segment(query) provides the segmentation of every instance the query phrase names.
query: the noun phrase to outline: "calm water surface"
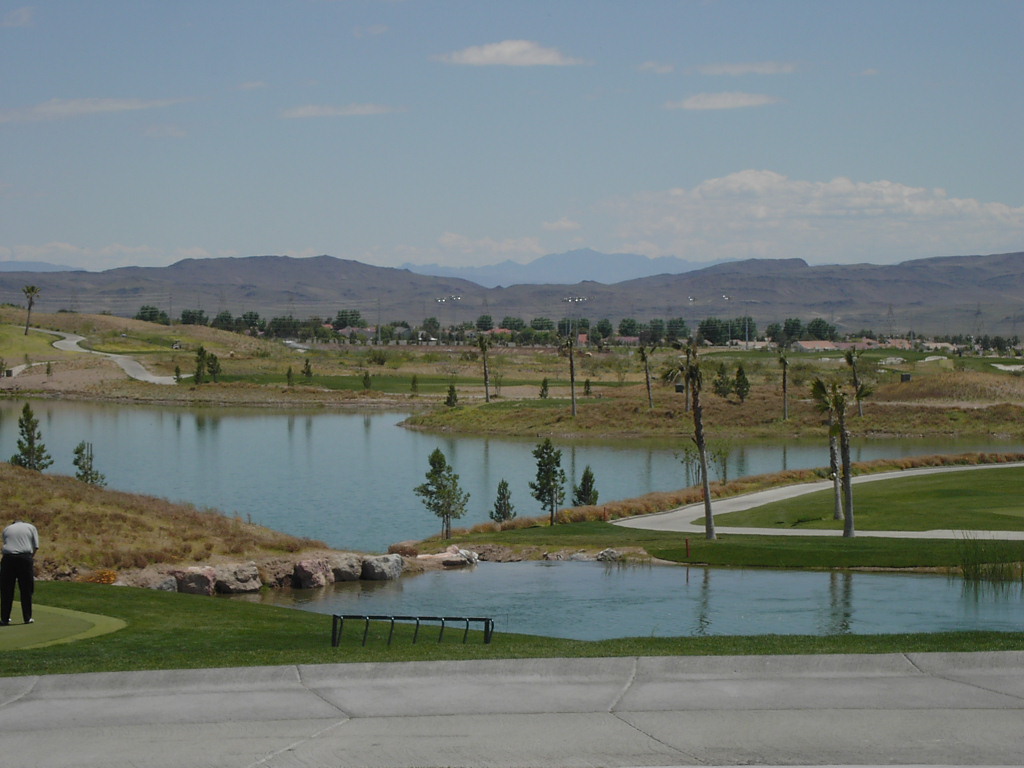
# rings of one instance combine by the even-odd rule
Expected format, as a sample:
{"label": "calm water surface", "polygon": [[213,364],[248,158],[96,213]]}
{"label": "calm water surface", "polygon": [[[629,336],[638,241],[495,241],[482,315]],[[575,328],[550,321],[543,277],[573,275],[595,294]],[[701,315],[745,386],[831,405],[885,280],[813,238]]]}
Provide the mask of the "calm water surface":
{"label": "calm water surface", "polygon": [[782,634],[827,635],[932,632],[979,629],[1014,631],[1024,630],[1024,609],[1019,586],[1003,593],[965,591],[961,582],[940,576],[867,573],[794,572],[747,569],[715,569],[679,566],[626,566],[570,562],[529,562],[500,564],[482,563],[471,570],[432,572],[394,582],[352,582],[317,590],[274,591],[257,597],[231,598],[274,603],[327,614],[339,613],[411,615],[491,616],[500,631],[589,640],[635,636],[678,636]]}
{"label": "calm water surface", "polygon": [[[508,480],[517,513],[526,516],[542,514],[527,488],[536,471],[532,452],[537,440],[436,436],[398,427],[406,413],[292,412],[210,408],[192,409],[48,401],[32,401],[45,444],[55,463],[48,471],[73,476],[73,449],[82,439],[93,443],[96,469],[105,474],[110,488],[159,496],[233,514],[285,532],[322,540],[337,548],[379,552],[398,541],[423,538],[439,531],[438,520],[427,512],[412,490],[425,479],[430,451],[439,446],[460,475],[460,484],[471,494],[468,515],[456,524],[468,526],[487,521],[500,479]],[[587,464],[592,467],[602,502],[681,488],[691,483],[677,455],[686,438],[675,443],[636,443],[627,447],[588,442],[558,442],[569,483],[578,480]],[[727,464],[729,477],[828,465],[826,441],[736,446]],[[1024,450],[1018,442],[897,440],[855,445],[853,460],[973,450]],[[0,455],[5,459],[16,452],[21,401],[4,401],[0,403]]]}

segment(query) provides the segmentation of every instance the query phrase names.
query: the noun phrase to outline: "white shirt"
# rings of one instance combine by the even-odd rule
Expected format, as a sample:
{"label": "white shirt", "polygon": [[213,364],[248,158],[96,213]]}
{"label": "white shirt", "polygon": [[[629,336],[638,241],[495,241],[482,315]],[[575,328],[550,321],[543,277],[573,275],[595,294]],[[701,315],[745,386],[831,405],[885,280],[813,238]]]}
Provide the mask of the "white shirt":
{"label": "white shirt", "polygon": [[26,522],[17,521],[6,527],[3,531],[3,539],[2,554],[34,554],[39,546],[38,532],[35,526]]}

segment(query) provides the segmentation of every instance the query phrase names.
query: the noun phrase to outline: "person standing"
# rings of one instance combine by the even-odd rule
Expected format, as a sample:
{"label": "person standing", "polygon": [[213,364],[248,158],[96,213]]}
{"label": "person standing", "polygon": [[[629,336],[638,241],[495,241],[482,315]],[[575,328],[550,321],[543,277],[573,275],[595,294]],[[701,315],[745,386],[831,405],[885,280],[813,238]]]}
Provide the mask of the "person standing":
{"label": "person standing", "polygon": [[32,598],[34,587],[34,556],[39,547],[39,538],[37,528],[32,524],[17,520],[3,530],[2,558],[0,556],[0,626],[10,625],[15,586],[19,589],[23,620],[25,624],[33,624],[32,611]]}

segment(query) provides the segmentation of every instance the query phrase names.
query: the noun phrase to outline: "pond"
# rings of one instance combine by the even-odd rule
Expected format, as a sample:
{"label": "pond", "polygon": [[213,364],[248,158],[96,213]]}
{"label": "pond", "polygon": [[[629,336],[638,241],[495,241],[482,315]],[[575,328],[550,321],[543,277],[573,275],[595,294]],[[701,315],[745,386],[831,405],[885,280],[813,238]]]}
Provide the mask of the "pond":
{"label": "pond", "polygon": [[[321,540],[336,548],[381,552],[394,542],[422,538],[439,532],[439,521],[426,510],[412,488],[423,482],[430,452],[439,446],[460,476],[460,483],[471,495],[467,516],[455,524],[468,527],[487,520],[500,479],[509,481],[514,506],[521,517],[542,514],[527,485],[536,475],[532,451],[538,440],[439,436],[398,427],[407,414],[398,412],[275,411],[209,408],[192,409],[33,400],[44,442],[55,463],[47,472],[74,475],[73,449],[81,440],[92,442],[96,469],[105,474],[109,488],[154,495],[222,511],[289,533]],[[568,479],[567,496],[587,465],[592,467],[602,502],[635,497],[653,491],[670,491],[686,486],[689,479],[678,455],[687,438],[677,440],[613,445],[594,441],[556,441]],[[828,465],[825,439],[774,444],[760,443],[734,446],[728,456],[729,477]],[[943,441],[929,440],[862,441],[854,446],[853,460],[975,450],[1024,451],[1020,442],[977,440]],[[0,457],[7,458],[17,452],[18,420],[23,402],[0,401]]]}
{"label": "pond", "polygon": [[1020,584],[1003,591],[965,589],[963,582],[942,576],[849,572],[804,572],[655,565],[631,566],[586,562],[482,563],[468,570],[430,572],[392,582],[344,582],[319,590],[274,590],[263,595],[229,598],[272,603],[327,614],[341,613],[403,615],[493,616],[496,630],[586,640],[643,636],[688,636],[786,634],[828,635],[933,632],[972,630],[1021,631],[1024,627]]}

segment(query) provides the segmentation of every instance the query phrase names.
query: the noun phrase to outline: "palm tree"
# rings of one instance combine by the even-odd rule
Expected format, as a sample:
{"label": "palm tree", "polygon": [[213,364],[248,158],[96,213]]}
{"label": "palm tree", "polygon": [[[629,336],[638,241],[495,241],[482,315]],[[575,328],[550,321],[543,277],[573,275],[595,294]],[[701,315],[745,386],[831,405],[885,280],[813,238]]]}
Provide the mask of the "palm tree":
{"label": "palm tree", "polygon": [[[690,383],[686,374],[692,354],[695,354],[695,346],[691,343],[685,346],[685,359],[681,356],[676,364],[671,364],[662,371],[661,378],[664,383],[677,385],[681,380],[683,384],[684,406],[684,412],[690,412]],[[675,350],[684,349],[682,342],[675,341],[671,344]]]}
{"label": "palm tree", "polygon": [[25,324],[24,335],[28,334],[31,312],[36,299],[40,293],[40,289],[34,285],[27,285],[22,288],[27,303],[26,320]]}
{"label": "palm tree", "polygon": [[566,351],[569,361],[571,405],[571,414],[574,419],[577,415],[577,405],[575,379],[575,364],[574,353],[576,341],[574,330],[570,327],[568,334],[562,342],[562,348]]}
{"label": "palm tree", "polygon": [[782,385],[783,407],[783,420],[788,420],[789,413],[788,408],[788,372],[789,362],[784,352],[780,352],[778,360],[782,371]]}
{"label": "palm tree", "polygon": [[653,352],[657,349],[657,345],[651,345],[649,348],[643,345],[639,346],[639,354],[643,365],[649,409],[653,410],[654,406],[650,370],[650,359]]}
{"label": "palm tree", "polygon": [[862,388],[862,384],[858,377],[857,364],[859,362],[860,352],[855,352],[852,348],[845,351],[845,361],[852,371],[852,383],[855,391],[855,395],[858,411],[858,416],[862,418],[863,414],[862,397],[860,393]]}
{"label": "palm tree", "polygon": [[696,347],[691,345],[687,352],[687,360],[685,378],[691,394],[694,431],[693,440],[696,445],[701,469],[702,483],[702,489],[705,511],[705,524],[706,538],[711,541],[716,539],[711,503],[708,467],[708,454],[706,437],[704,431],[700,396],[702,385],[702,377]]}
{"label": "palm tree", "polygon": [[491,345],[491,338],[482,332],[477,337],[477,345],[481,352],[483,371],[485,394],[485,402],[490,402],[490,383],[488,359],[488,351]]}
{"label": "palm tree", "polygon": [[811,387],[811,393],[820,410],[829,413],[830,419],[829,433],[838,437],[841,469],[841,481],[843,501],[844,537],[853,537],[855,533],[852,486],[852,475],[850,453],[850,435],[846,424],[847,394],[837,382],[827,383],[820,378],[816,378]]}

